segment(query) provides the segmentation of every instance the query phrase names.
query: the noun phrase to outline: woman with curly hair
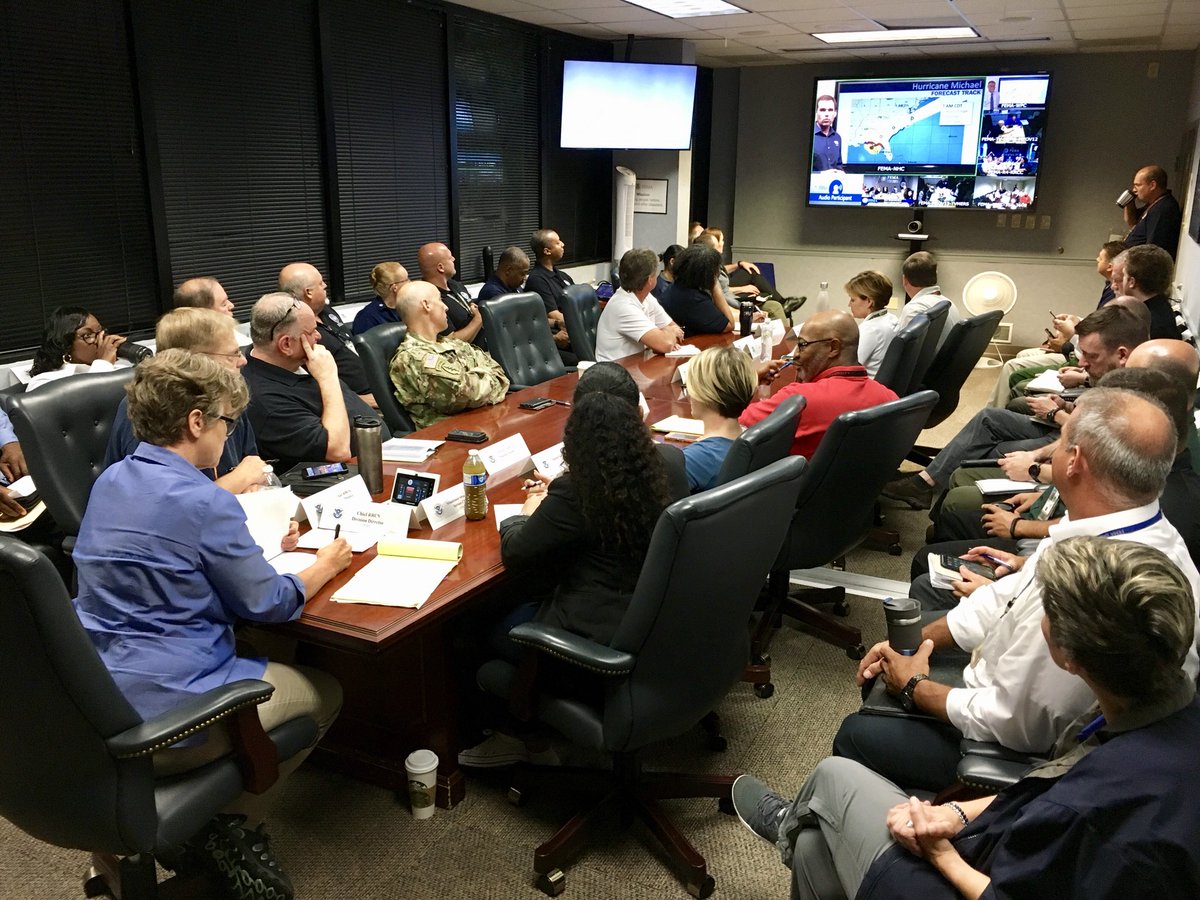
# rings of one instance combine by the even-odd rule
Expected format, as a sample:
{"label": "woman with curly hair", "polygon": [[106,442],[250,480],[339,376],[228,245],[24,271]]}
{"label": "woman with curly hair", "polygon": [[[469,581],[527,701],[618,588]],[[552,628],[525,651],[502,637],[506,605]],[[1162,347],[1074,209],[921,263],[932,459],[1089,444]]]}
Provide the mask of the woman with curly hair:
{"label": "woman with curly hair", "polygon": [[536,613],[537,621],[553,624],[602,643],[611,640],[633,594],[647,546],[658,517],[670,500],[663,462],[636,407],[620,397],[599,391],[583,396],[574,407],[565,429],[563,455],[569,470],[548,484],[532,486],[519,516],[509,518],[501,525],[501,551],[504,564],[513,569],[547,562],[560,576],[551,596]]}
{"label": "woman with curly hair", "polygon": [[58,307],[52,312],[45,329],[42,344],[35,353],[26,392],[58,379],[78,374],[111,371],[116,367],[117,349],[127,340],[123,336],[107,333],[94,315],[80,307]]}
{"label": "woman with curly hair", "polygon": [[717,251],[704,244],[699,243],[691,245],[676,257],[674,265],[674,284],[664,297],[660,297],[660,304],[670,317],[683,328],[686,337],[731,331],[739,321],[740,310],[737,306],[732,307],[727,303],[718,286],[718,278],[721,268],[721,259]]}

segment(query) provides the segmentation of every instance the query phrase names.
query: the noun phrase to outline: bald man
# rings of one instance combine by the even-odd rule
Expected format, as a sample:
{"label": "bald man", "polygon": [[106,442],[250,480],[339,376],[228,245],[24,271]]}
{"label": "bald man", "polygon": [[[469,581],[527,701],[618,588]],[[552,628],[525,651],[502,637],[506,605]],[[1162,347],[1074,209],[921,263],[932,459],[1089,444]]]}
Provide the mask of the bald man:
{"label": "bald man", "polygon": [[285,265],[279,273],[278,282],[280,291],[289,294],[309,307],[317,318],[317,329],[321,337],[321,342],[335,360],[339,379],[365,403],[374,408],[378,408],[362,363],[350,342],[350,332],[338,313],[328,304],[327,285],[318,269],[305,261]]}
{"label": "bald man", "polygon": [[175,308],[196,308],[209,309],[232,318],[234,307],[225,290],[214,277],[202,276],[188,279],[180,283],[173,293],[172,303]]}
{"label": "bald man", "polygon": [[795,382],[781,389],[768,399],[756,401],[745,410],[739,420],[743,426],[750,426],[764,419],[786,398],[798,394],[806,397],[806,407],[801,416],[791,453],[810,459],[833,420],[842,413],[872,407],[898,398],[893,391],[870,378],[858,361],[858,324],[847,312],[839,310],[817,312],[801,326],[794,352]]}
{"label": "bald man", "polygon": [[1128,247],[1149,244],[1160,247],[1175,259],[1179,242],[1182,218],[1180,205],[1167,186],[1167,174],[1161,166],[1151,165],[1139,169],[1134,177],[1131,191],[1136,199],[1124,208],[1123,213],[1126,224],[1130,229],[1124,240]]}
{"label": "bald man", "polygon": [[509,381],[499,364],[483,349],[444,334],[447,323],[447,306],[436,287],[424,281],[410,282],[402,287],[398,296],[399,311],[407,328],[407,336],[397,349],[390,366],[390,374],[398,401],[410,414],[418,428],[423,428],[457,412],[500,402],[507,392]]}
{"label": "bald man", "polygon": [[418,262],[422,279],[437,288],[447,311],[447,321],[442,334],[455,339],[481,346],[485,345],[481,331],[482,319],[478,308],[466,287],[453,277],[457,274],[455,257],[444,243],[432,242],[422,246],[418,252]]}

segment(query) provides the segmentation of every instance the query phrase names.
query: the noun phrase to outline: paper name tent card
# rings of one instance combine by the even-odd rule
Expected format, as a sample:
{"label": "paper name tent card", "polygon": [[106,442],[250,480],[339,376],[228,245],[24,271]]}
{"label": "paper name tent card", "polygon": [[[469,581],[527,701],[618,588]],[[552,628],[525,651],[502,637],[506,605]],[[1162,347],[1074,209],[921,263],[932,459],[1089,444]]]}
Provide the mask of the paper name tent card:
{"label": "paper name tent card", "polygon": [[359,603],[420,609],[461,558],[463,550],[461,543],[396,537],[388,537],[379,541],[377,550],[378,555],[332,595],[335,602]]}
{"label": "paper name tent card", "polygon": [[673,415],[651,425],[655,432],[678,432],[686,434],[703,435],[704,431],[703,421],[696,419],[691,419],[680,416]]}

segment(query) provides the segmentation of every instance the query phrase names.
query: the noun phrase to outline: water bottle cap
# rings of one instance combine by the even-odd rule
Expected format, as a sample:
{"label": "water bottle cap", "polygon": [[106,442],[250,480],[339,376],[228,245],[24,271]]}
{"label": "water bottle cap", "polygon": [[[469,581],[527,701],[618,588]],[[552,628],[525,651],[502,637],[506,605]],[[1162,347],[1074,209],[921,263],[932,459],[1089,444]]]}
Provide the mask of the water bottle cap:
{"label": "water bottle cap", "polygon": [[820,282],[820,286],[821,290],[827,290],[830,283],[826,282]]}
{"label": "water bottle cap", "polygon": [[269,464],[263,466],[263,474],[269,474],[273,473],[273,466]]}

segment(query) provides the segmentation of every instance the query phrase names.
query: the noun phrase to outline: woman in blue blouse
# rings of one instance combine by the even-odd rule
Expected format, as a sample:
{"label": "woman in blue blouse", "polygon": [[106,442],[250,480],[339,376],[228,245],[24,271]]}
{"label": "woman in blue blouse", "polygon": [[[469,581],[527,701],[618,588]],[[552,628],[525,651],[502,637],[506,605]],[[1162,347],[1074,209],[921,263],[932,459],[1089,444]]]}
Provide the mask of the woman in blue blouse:
{"label": "woman in blue blouse", "polygon": [[[299,617],[305,601],[348,565],[352,554],[343,538],[318,551],[311,565],[295,575],[279,575],[268,563],[247,529],[245,513],[234,495],[215,484],[202,470],[216,466],[228,435],[248,403],[248,390],[238,372],[198,353],[168,349],[140,365],[127,389],[129,417],[140,443],[131,455],[107,468],[94,485],[75,548],[79,592],[74,602],[80,619],[121,691],[144,719],[154,716],[214,687],[240,679],[261,678],[276,686],[275,694],[258,709],[265,730],[301,715],[313,716],[322,734],[336,716],[341,704],[340,686],[323,672],[236,656],[234,626],[241,620],[282,623]],[[271,855],[259,821],[279,783],[305,758],[303,752],[280,766],[280,782],[261,796],[246,795],[202,829],[194,844],[232,890],[245,877],[274,887],[276,896],[292,897],[291,887]],[[166,773],[193,769],[227,752],[230,743],[223,733],[210,732],[203,744],[164,749],[154,755],[155,771]]]}
{"label": "woman in blue blouse", "polygon": [[693,493],[713,488],[731,444],[744,430],[737,420],[754,397],[758,382],[755,368],[747,353],[733,346],[702,350],[688,365],[686,385],[692,416],[704,423],[704,437],[684,448],[685,465],[690,488]]}

